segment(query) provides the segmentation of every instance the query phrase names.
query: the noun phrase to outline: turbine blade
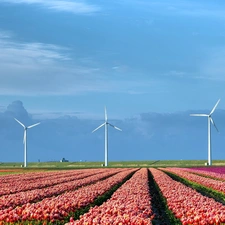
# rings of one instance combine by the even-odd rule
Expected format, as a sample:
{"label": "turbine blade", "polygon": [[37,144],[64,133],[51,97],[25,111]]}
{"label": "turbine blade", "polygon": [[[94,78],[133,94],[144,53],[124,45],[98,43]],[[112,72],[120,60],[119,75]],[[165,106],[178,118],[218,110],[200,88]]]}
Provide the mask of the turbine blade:
{"label": "turbine blade", "polygon": [[19,124],[25,128],[25,125],[15,118],[14,118]]}
{"label": "turbine blade", "polygon": [[26,137],[26,130],[24,128],[24,135],[23,142],[25,145]]}
{"label": "turbine blade", "polygon": [[218,128],[217,128],[215,123],[211,117],[210,118],[211,123],[214,125],[215,129],[216,127],[217,132],[219,132]]}
{"label": "turbine blade", "polygon": [[212,115],[220,101],[220,99],[219,99],[213,108],[209,115]]}
{"label": "turbine blade", "polygon": [[31,128],[40,124],[40,123],[41,122],[37,123],[27,127],[27,128]]}
{"label": "turbine blade", "polygon": [[190,114],[190,116],[207,116],[208,117],[210,115],[204,114]]}
{"label": "turbine blade", "polygon": [[104,123],[102,124],[98,127],[91,132],[93,133],[94,132],[106,124],[107,123]]}
{"label": "turbine blade", "polygon": [[105,121],[107,121],[107,111],[105,106]]}
{"label": "turbine blade", "polygon": [[108,122],[109,125],[116,129],[120,131],[123,131],[121,129],[109,123]]}

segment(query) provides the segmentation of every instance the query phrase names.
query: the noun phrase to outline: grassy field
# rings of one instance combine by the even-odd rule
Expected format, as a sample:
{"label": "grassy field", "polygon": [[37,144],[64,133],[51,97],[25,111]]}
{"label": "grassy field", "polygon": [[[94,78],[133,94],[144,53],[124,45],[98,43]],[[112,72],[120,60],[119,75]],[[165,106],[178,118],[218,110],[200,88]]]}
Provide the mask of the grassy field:
{"label": "grassy field", "polygon": [[[27,168],[23,168],[21,167],[22,163],[2,163],[4,162],[0,163],[0,170],[6,169],[8,170],[12,170],[11,172],[16,171],[14,172],[20,171],[20,169],[34,170],[37,169],[66,169],[87,168],[96,168],[103,167],[103,162],[42,162],[36,163],[38,162],[32,162],[28,163],[28,167]],[[118,167],[186,167],[201,166],[205,166],[205,164],[206,160],[158,160],[156,161],[125,161],[109,162],[109,166],[107,167],[113,167],[111,168]],[[213,166],[225,166],[225,160],[215,160],[212,162]]]}

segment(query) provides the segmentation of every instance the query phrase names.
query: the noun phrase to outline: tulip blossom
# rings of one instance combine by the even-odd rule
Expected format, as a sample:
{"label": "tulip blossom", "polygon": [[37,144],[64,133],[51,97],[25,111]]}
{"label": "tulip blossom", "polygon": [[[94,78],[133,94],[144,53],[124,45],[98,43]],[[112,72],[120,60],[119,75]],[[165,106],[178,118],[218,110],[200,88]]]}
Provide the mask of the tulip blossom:
{"label": "tulip blossom", "polygon": [[[41,200],[36,203],[28,203],[18,206],[14,209],[11,207],[0,211],[0,221],[5,221],[10,220],[11,222],[24,221],[34,220],[41,221],[48,221],[53,222],[58,220],[62,220],[71,213],[83,207],[88,205],[93,202],[97,197],[102,195],[113,187],[121,182],[130,174],[137,169],[113,169],[109,170],[104,170],[98,174],[79,181],[79,187],[76,191],[75,185],[73,190],[66,191],[62,194]],[[85,186],[81,187],[82,181]]]}
{"label": "tulip blossom", "polygon": [[208,188],[211,188],[217,191],[221,192],[225,194],[225,183],[222,181],[217,180],[206,177],[205,177],[188,172],[184,171],[183,169],[177,168],[165,168],[162,170],[174,173],[179,176],[183,178],[188,179],[190,181],[195,182],[199,184]]}
{"label": "tulip blossom", "polygon": [[89,212],[81,216],[79,220],[75,221],[71,218],[69,225],[89,225],[106,224],[121,225],[125,224],[138,225],[151,225],[152,223],[151,221],[154,217],[153,212],[151,206],[151,200],[149,192],[148,179],[148,170],[144,168],[138,171],[115,192],[109,200],[105,202],[100,206],[96,206],[90,209]]}
{"label": "tulip blossom", "polygon": [[204,225],[214,224],[218,225],[225,222],[225,206],[211,198],[202,195],[192,188],[188,187],[181,183],[174,180],[167,175],[162,171],[152,168],[150,170],[164,197],[166,198],[169,209],[174,213],[175,217],[180,219],[183,225],[192,224],[206,224]]}

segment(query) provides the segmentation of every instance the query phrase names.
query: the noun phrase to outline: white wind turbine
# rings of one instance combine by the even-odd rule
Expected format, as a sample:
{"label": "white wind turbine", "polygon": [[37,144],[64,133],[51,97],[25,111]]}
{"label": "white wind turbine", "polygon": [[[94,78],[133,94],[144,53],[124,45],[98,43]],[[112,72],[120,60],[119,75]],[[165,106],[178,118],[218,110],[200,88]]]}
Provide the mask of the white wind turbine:
{"label": "white wind turbine", "polygon": [[15,118],[14,118],[24,129],[24,136],[23,140],[24,146],[24,167],[27,167],[27,129],[31,128],[40,124],[41,123],[38,123],[31,125],[27,127],[25,125]]}
{"label": "white wind turbine", "polygon": [[122,131],[121,129],[109,123],[107,118],[107,114],[106,107],[105,108],[105,122],[98,127],[92,131],[92,133],[99,129],[100,128],[104,126],[105,126],[105,166],[108,166],[108,125],[109,125],[116,129],[120,131]]}
{"label": "white wind turbine", "polygon": [[220,101],[220,98],[215,105],[212,110],[209,114],[190,114],[190,116],[203,116],[208,117],[208,165],[212,166],[210,165],[212,165],[212,161],[211,157],[212,159],[211,146],[211,122],[216,129],[218,132],[218,130],[212,118],[212,115]]}

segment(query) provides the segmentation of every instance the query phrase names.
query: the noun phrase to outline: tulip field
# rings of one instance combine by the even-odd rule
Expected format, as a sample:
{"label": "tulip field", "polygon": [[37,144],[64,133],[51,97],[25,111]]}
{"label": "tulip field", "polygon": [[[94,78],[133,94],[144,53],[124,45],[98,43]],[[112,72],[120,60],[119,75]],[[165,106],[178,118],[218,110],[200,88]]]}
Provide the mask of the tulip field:
{"label": "tulip field", "polygon": [[105,168],[48,171],[34,171],[22,173],[8,174],[4,174],[0,176],[0,225],[9,225],[14,224],[23,225],[94,225],[121,225],[125,224],[134,225],[140,225],[181,224],[185,225],[192,224],[196,225],[225,224],[225,167],[204,167],[188,168],[168,167],[166,168]]}

